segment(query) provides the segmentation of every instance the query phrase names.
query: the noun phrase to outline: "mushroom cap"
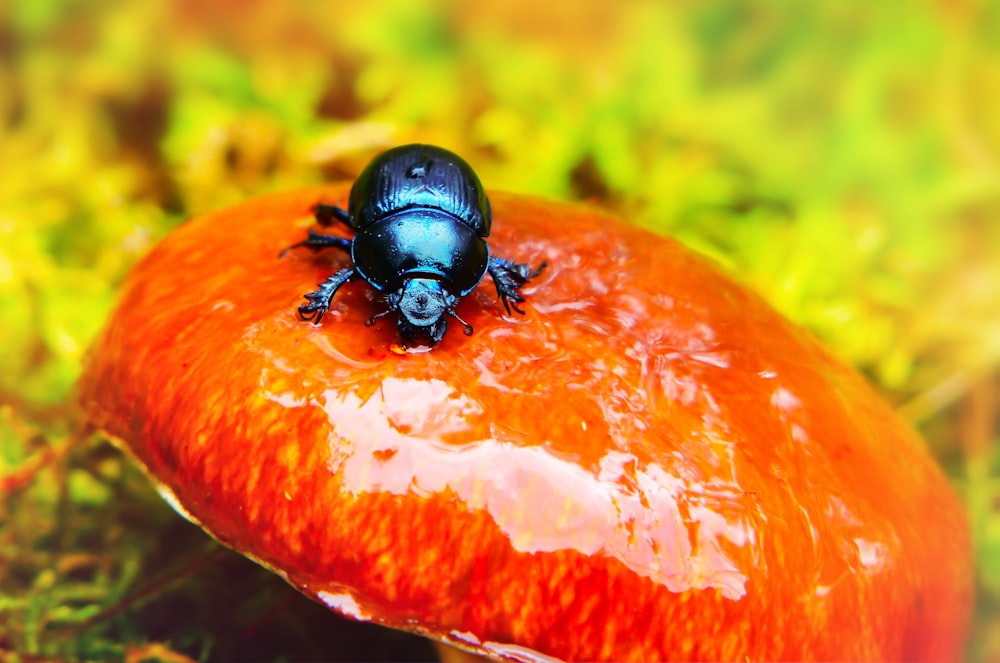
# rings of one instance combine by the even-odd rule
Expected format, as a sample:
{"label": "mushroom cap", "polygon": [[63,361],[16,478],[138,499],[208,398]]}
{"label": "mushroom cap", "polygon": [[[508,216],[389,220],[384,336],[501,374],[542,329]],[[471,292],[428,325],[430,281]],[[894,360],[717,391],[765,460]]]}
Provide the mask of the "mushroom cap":
{"label": "mushroom cap", "polygon": [[345,184],[258,199],[192,220],[164,239],[126,278],[118,307],[92,352],[79,390],[86,417],[137,459],[175,507],[221,542],[263,564],[305,593],[349,617],[418,632],[480,654],[512,659],[661,660],[948,660],[962,654],[971,604],[971,554],[967,523],[956,497],[915,433],[861,378],[751,292],[681,245],[585,208],[495,193],[492,255],[548,268],[524,289],[526,316],[505,316],[488,278],[456,310],[476,328],[470,338],[453,329],[429,352],[403,351],[391,315],[369,328],[363,323],[385,307],[363,280],[342,287],[321,326],[299,320],[296,310],[306,292],[348,261],[342,252],[279,251],[303,238],[316,201],[346,203]]}

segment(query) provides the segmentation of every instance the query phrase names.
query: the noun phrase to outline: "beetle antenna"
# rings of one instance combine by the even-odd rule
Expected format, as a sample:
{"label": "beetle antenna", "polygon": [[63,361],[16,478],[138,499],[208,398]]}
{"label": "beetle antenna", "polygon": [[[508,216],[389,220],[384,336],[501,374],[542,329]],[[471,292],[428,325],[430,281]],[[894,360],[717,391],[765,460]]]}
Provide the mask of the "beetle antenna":
{"label": "beetle antenna", "polygon": [[374,325],[377,319],[389,315],[395,311],[392,309],[388,309],[380,313],[374,315],[367,319],[364,324],[367,327]]}
{"label": "beetle antenna", "polygon": [[472,326],[456,314],[453,310],[450,309],[446,312],[464,325],[464,335],[470,336],[473,334],[474,330]]}

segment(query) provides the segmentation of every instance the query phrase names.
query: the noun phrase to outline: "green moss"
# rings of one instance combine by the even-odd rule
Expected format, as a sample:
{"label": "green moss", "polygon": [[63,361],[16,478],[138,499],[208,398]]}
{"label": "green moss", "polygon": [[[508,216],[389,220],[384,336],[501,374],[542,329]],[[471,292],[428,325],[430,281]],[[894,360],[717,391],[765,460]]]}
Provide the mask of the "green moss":
{"label": "green moss", "polygon": [[[352,175],[367,155],[391,144],[415,140],[440,143],[466,154],[490,187],[594,202],[677,238],[712,256],[868,375],[928,432],[930,446],[952,470],[976,524],[982,624],[995,623],[1000,602],[997,434],[976,430],[972,393],[995,387],[1000,357],[1000,185],[999,178],[1000,12],[994,3],[759,2],[503,4],[503,8],[382,0],[352,8],[326,3],[209,3],[195,10],[190,3],[53,0],[13,0],[0,65],[0,401],[0,478],[27,473],[28,482],[0,499],[0,646],[25,655],[99,659],[123,657],[126,643],[160,640],[201,659],[225,650],[212,629],[177,636],[152,609],[126,607],[85,626],[139,589],[174,518],[107,447],[89,447],[39,464],[48,440],[61,440],[71,424],[70,396],[85,352],[113,303],[118,282],[136,259],[182,218],[254,195]],[[996,640],[979,634],[974,650],[983,659],[1000,655]],[[191,592],[170,608],[205,609],[201,592]]]}

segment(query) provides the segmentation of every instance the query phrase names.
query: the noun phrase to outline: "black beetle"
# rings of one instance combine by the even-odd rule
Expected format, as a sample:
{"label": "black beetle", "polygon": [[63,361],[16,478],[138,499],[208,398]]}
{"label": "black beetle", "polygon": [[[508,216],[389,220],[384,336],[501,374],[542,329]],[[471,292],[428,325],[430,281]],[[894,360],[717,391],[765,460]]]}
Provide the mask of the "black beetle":
{"label": "black beetle", "polygon": [[466,335],[471,335],[474,329],[453,311],[461,298],[473,290],[488,271],[506,310],[524,313],[516,304],[524,300],[518,289],[545,269],[544,261],[537,269],[491,256],[485,238],[490,235],[491,209],[485,192],[473,169],[456,154],[435,146],[417,144],[395,147],[375,157],[352,185],[347,210],[322,202],[312,207],[318,225],[328,227],[338,220],[356,230],[353,240],[308,230],[308,238],[285,249],[304,247],[317,251],[331,246],[349,253],[354,264],[338,271],[304,297],[309,301],[297,308],[302,319],[320,322],[341,285],[362,278],[384,296],[389,309],[366,320],[368,326],[378,318],[398,311],[397,327],[404,340],[413,342],[417,334],[426,334],[432,346],[442,339],[447,329],[446,315],[461,321]]}

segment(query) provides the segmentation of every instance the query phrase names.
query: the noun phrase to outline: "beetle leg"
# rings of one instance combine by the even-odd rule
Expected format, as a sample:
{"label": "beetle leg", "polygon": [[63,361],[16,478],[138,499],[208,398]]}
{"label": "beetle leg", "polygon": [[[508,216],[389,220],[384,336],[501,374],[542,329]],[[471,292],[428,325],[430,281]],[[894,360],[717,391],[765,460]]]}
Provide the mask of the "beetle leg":
{"label": "beetle leg", "polygon": [[283,257],[290,250],[300,247],[306,247],[314,251],[318,251],[330,247],[338,248],[350,254],[353,240],[340,237],[322,234],[309,228],[307,239],[287,247],[279,254],[279,258]]}
{"label": "beetle leg", "polygon": [[431,345],[435,345],[443,339],[447,329],[447,320],[443,317],[433,324],[428,331],[429,336],[431,341]]}
{"label": "beetle leg", "polygon": [[397,325],[397,329],[403,341],[403,345],[408,347],[420,344],[420,339],[425,336],[428,341],[431,348],[442,340],[447,330],[447,322],[443,317],[431,326],[416,326],[410,323],[403,318],[400,318]]}
{"label": "beetle leg", "polygon": [[543,262],[537,269],[533,270],[526,264],[513,262],[494,257],[490,257],[488,271],[494,282],[500,299],[509,315],[512,309],[523,315],[524,311],[518,308],[517,304],[525,300],[518,290],[529,280],[541,274],[547,263]]}
{"label": "beetle leg", "polygon": [[403,341],[404,346],[417,343],[417,335],[424,329],[413,326],[403,318],[399,318],[397,325],[397,329]]}
{"label": "beetle leg", "polygon": [[303,295],[309,302],[298,307],[299,314],[303,320],[311,320],[316,323],[320,322],[330,306],[332,300],[339,288],[349,281],[357,279],[359,275],[353,266],[340,270],[332,275],[314,291]]}
{"label": "beetle leg", "polygon": [[336,221],[340,221],[348,225],[352,224],[349,212],[337,206],[326,203],[320,202],[314,205],[311,209],[317,222],[322,226],[329,227]]}

